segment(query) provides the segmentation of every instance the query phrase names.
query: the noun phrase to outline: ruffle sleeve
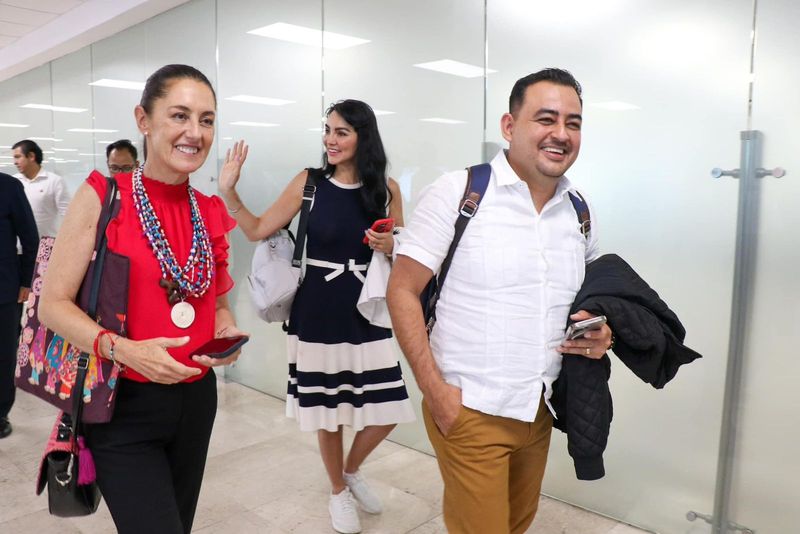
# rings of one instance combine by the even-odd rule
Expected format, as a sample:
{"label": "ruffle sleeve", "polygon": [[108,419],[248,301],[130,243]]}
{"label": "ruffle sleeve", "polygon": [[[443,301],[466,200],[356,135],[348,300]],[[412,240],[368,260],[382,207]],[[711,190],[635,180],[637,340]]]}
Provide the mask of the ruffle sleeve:
{"label": "ruffle sleeve", "polygon": [[[85,182],[92,187],[98,196],[101,203],[105,200],[108,187],[108,178],[99,171],[94,169]],[[120,222],[120,215],[110,220],[106,230],[106,236],[109,249],[116,252],[119,249],[117,235]],[[120,214],[123,208],[121,204],[120,209]],[[117,182],[119,187],[119,180]]]}
{"label": "ruffle sleeve", "polygon": [[226,235],[236,226],[236,222],[228,213],[222,199],[217,196],[210,196],[208,215],[206,221],[215,261],[216,277],[216,295],[226,294],[234,286],[234,282],[228,271],[228,263],[230,245]]}
{"label": "ruffle sleeve", "polygon": [[86,180],[86,183],[94,189],[98,196],[101,201],[105,198],[106,191],[108,186],[108,183],[106,177],[96,170],[93,170]]}

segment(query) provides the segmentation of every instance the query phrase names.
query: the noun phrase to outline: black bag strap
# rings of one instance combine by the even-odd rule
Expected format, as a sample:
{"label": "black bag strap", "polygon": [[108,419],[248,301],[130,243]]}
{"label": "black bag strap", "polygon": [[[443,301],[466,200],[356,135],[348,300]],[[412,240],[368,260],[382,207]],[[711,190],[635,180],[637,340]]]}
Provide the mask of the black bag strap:
{"label": "black bag strap", "polygon": [[292,265],[297,268],[301,267],[304,249],[309,216],[316,192],[317,176],[318,170],[309,168],[307,171],[307,177],[303,192],[303,197],[294,251]]}
{"label": "black bag strap", "polygon": [[[117,184],[114,178],[107,178],[107,189],[101,211],[101,216],[98,222],[97,236],[88,304],[86,312],[89,317],[95,320],[103,269],[107,248],[106,230],[110,221],[116,214],[119,202],[117,196]],[[82,415],[83,406],[82,397],[91,355],[83,351],[78,358],[76,379],[72,391],[72,435],[77,437]]]}
{"label": "black bag strap", "polygon": [[459,214],[454,225],[455,229],[453,238],[447,253],[440,267],[438,276],[433,278],[424,292],[427,299],[423,310],[426,326],[426,330],[430,333],[436,320],[435,315],[435,308],[454,255],[463,234],[470,220],[476,215],[481,201],[485,194],[491,175],[491,165],[486,163],[468,167],[465,189],[459,207]]}

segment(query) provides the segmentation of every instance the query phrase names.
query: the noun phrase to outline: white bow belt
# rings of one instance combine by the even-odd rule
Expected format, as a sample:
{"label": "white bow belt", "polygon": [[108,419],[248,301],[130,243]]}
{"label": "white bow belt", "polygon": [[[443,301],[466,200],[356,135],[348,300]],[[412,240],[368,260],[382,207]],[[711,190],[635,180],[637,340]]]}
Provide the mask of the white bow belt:
{"label": "white bow belt", "polygon": [[347,271],[352,272],[363,284],[366,279],[362,272],[367,271],[369,264],[356,264],[354,259],[349,259],[347,264],[336,263],[308,258],[306,261],[307,265],[324,268],[331,269],[332,271],[324,277],[327,283]]}

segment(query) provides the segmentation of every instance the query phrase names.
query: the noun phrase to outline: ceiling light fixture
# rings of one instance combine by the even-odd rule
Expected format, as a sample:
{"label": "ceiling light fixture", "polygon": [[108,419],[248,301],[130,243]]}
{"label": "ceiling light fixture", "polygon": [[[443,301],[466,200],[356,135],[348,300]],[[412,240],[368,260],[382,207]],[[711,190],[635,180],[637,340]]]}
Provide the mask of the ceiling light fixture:
{"label": "ceiling light fixture", "polygon": [[230,97],[226,97],[225,100],[232,101],[256,104],[275,106],[280,106],[293,103],[296,101],[267,97],[263,97],[248,95],[238,95]]}
{"label": "ceiling light fixture", "polygon": [[279,126],[278,124],[270,123],[257,122],[247,121],[236,121],[229,124],[235,126],[240,126],[263,127],[272,127]]}
{"label": "ceiling light fixture", "polygon": [[465,121],[435,117],[430,118],[424,118],[419,120],[423,122],[428,122],[446,124],[465,124]]}
{"label": "ceiling light fixture", "polygon": [[79,128],[73,128],[67,130],[68,132],[83,133],[113,133],[118,132],[118,130],[110,129],[101,129]]}
{"label": "ceiling light fixture", "polygon": [[620,101],[610,101],[606,102],[602,102],[592,103],[587,104],[591,107],[615,111],[622,111],[637,110],[641,109],[639,106],[632,104]]}
{"label": "ceiling light fixture", "polygon": [[[484,68],[448,59],[444,59],[436,61],[416,64],[412,66],[420,68],[467,78],[472,78],[484,76]],[[494,73],[498,71],[491,69],[486,69],[486,74]]]}
{"label": "ceiling light fixture", "polygon": [[124,89],[135,90],[140,91],[144,89],[145,83],[143,82],[109,79],[103,78],[89,83],[90,86]]}
{"label": "ceiling light fixture", "polygon": [[284,41],[313,46],[322,46],[327,49],[343,49],[368,43],[371,41],[359,38],[327,31],[321,31],[317,29],[280,22],[251,30],[246,33],[250,34],[272,38]]}
{"label": "ceiling light fixture", "polygon": [[37,109],[61,112],[76,113],[80,113],[88,111],[86,108],[80,108],[60,106],[56,106],[44,104],[40,104],[28,103],[19,107],[23,108],[32,109]]}
{"label": "ceiling light fixture", "polygon": [[26,128],[30,126],[26,124],[8,123],[0,123],[0,127],[15,128]]}

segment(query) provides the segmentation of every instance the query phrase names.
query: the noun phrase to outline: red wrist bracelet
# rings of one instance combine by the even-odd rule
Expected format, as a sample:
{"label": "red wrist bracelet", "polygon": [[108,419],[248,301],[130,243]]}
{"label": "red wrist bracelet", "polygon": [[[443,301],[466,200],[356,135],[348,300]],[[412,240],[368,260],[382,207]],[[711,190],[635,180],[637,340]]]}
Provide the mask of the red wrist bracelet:
{"label": "red wrist bracelet", "polygon": [[93,344],[93,353],[98,357],[102,357],[100,350],[99,344],[101,339],[103,335],[108,335],[111,341],[112,347],[114,345],[114,341],[111,335],[115,333],[106,329],[102,329],[104,330],[99,331],[96,337]]}

